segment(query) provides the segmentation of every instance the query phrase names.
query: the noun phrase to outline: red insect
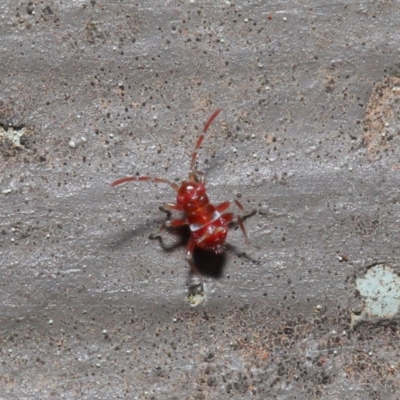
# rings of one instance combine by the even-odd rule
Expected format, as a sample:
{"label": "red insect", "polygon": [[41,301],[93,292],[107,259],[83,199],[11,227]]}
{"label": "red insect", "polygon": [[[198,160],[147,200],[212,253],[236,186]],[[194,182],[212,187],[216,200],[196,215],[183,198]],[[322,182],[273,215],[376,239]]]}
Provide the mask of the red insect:
{"label": "red insect", "polygon": [[[166,183],[177,192],[176,203],[165,203],[159,210],[169,213],[172,211],[178,211],[184,213],[184,218],[168,220],[162,224],[157,234],[149,236],[153,238],[159,237],[161,232],[166,228],[171,228],[189,225],[191,233],[187,248],[187,259],[191,267],[191,272],[197,272],[193,259],[193,252],[196,246],[205,250],[218,254],[223,252],[229,228],[229,224],[235,220],[234,214],[230,212],[223,213],[231,206],[231,201],[226,201],[214,206],[207,196],[205,184],[204,173],[195,169],[198,151],[204,139],[204,136],[211,124],[221,111],[221,109],[217,109],[211,116],[206,123],[204,127],[203,132],[199,137],[191,157],[191,162],[189,171],[188,180],[183,181],[180,186],[169,180],[157,177],[143,176],[136,177],[132,176],[122,178],[113,182],[111,185],[116,186],[133,181],[147,181],[159,183]],[[243,234],[246,244],[250,243],[243,223],[243,217],[237,215],[236,219]],[[242,212],[245,207],[237,200],[233,200]]]}

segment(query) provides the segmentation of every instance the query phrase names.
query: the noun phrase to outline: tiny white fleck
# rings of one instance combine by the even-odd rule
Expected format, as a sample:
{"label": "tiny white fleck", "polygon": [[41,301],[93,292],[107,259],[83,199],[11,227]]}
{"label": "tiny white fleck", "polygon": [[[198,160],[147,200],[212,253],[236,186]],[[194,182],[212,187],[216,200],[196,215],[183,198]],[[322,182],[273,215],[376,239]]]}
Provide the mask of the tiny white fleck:
{"label": "tiny white fleck", "polygon": [[177,322],[177,319],[175,318],[173,318],[173,322]]}
{"label": "tiny white fleck", "polygon": [[337,331],[336,333],[336,330],[332,330],[332,334],[335,335],[336,335]]}
{"label": "tiny white fleck", "polygon": [[238,150],[234,147],[232,147],[232,150],[235,154],[237,151]]}
{"label": "tiny white fleck", "polygon": [[13,238],[11,238],[11,242],[14,242],[16,240]]}
{"label": "tiny white fleck", "polygon": [[220,39],[220,42],[223,43],[224,43],[224,39]]}
{"label": "tiny white fleck", "polygon": [[384,126],[387,127],[390,125],[389,122],[385,122]]}
{"label": "tiny white fleck", "polygon": [[74,148],[76,147],[76,143],[75,140],[71,139],[68,144],[70,148]]}
{"label": "tiny white fleck", "polygon": [[322,309],[322,306],[321,305],[317,305],[316,308],[317,309]]}
{"label": "tiny white fleck", "polygon": [[334,350],[333,353],[334,354],[336,355],[337,354],[337,350]]}
{"label": "tiny white fleck", "polygon": [[6,189],[2,191],[3,194],[7,194],[11,193],[12,190],[10,189]]}
{"label": "tiny white fleck", "polygon": [[49,325],[53,324],[53,320],[51,318],[48,322],[48,324],[51,324]]}
{"label": "tiny white fleck", "polygon": [[12,227],[11,230],[13,232],[15,232],[15,227]]}
{"label": "tiny white fleck", "polygon": [[105,334],[107,333],[107,330],[105,329],[103,329],[102,333]]}
{"label": "tiny white fleck", "polygon": [[287,17],[283,17],[283,21],[287,21]]}
{"label": "tiny white fleck", "polygon": [[372,356],[373,353],[371,352],[373,351],[369,351],[368,354],[370,356]]}
{"label": "tiny white fleck", "polygon": [[244,21],[245,22],[247,23],[248,22],[248,18],[245,18]]}
{"label": "tiny white fleck", "polygon": [[345,329],[342,333],[342,335],[346,335],[347,333]]}

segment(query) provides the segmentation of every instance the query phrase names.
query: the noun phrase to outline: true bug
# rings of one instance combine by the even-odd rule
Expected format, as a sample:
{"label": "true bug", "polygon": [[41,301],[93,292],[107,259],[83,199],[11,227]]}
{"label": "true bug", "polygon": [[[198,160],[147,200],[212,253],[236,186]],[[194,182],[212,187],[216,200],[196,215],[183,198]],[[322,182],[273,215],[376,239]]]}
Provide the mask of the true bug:
{"label": "true bug", "polygon": [[[205,250],[218,254],[223,252],[229,228],[229,224],[235,220],[235,215],[230,212],[223,213],[231,206],[231,201],[226,201],[214,206],[210,201],[206,192],[204,173],[195,169],[198,152],[207,131],[214,120],[220,113],[222,109],[217,109],[206,122],[202,133],[199,137],[191,157],[188,179],[182,182],[180,186],[175,183],[163,178],[146,176],[131,176],[122,178],[115,181],[110,185],[116,186],[133,181],[147,181],[168,184],[171,188],[177,192],[176,203],[166,203],[162,206],[160,206],[160,210],[167,213],[174,211],[178,211],[183,213],[185,217],[169,220],[162,224],[157,234],[150,235],[150,239],[160,237],[160,233],[166,228],[173,228],[188,225],[191,233],[186,250],[187,253],[186,258],[190,265],[192,273],[197,272],[193,259],[193,252],[196,246]],[[243,234],[246,243],[249,244],[249,240],[243,222],[243,217],[237,214],[236,219]],[[245,207],[237,200],[233,200],[242,212]],[[254,215],[254,211],[246,216]]]}

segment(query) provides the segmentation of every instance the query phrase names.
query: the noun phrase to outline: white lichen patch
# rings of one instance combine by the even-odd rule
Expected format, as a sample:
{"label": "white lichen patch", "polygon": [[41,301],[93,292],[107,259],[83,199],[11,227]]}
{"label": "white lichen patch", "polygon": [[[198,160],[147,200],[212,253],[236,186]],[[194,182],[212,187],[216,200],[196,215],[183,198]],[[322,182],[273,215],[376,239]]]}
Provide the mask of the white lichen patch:
{"label": "white lichen patch", "polygon": [[389,266],[382,264],[378,264],[369,269],[365,276],[357,279],[355,283],[360,294],[364,299],[364,306],[361,312],[352,316],[352,326],[361,320],[376,319],[388,319],[393,317],[399,312],[400,306],[400,277]]}
{"label": "white lichen patch", "polygon": [[26,128],[15,129],[12,127],[5,128],[1,126],[0,127],[0,138],[6,138],[12,142],[15,146],[19,147],[23,147],[24,146],[20,143],[20,139],[25,133],[26,135]]}

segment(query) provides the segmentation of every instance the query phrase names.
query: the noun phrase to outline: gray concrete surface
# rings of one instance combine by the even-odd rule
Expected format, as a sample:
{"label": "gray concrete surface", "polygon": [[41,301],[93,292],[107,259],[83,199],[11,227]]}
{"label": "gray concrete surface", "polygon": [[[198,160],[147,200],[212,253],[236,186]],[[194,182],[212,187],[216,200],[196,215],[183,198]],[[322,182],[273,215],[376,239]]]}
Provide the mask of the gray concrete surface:
{"label": "gray concrete surface", "polygon": [[[365,297],[357,290],[368,269],[378,265],[398,275],[399,227],[399,46],[399,1],[149,1],[3,1],[0,6],[0,168],[0,284],[0,399],[314,399],[399,399],[399,334],[396,314],[388,318],[367,314]],[[188,269],[182,245],[169,252],[147,238],[166,218],[157,208],[162,202],[175,200],[171,188],[149,183],[131,184],[114,190],[109,183],[122,176],[139,173],[180,180],[187,175],[190,153],[205,121],[218,106],[224,109],[209,131],[199,156],[199,168],[206,172],[209,194],[214,203],[239,197],[246,207],[259,211],[245,222],[252,245],[246,246],[238,228],[231,231],[228,240],[234,247],[218,265],[221,277],[205,276],[205,302],[197,307],[189,306],[187,286]],[[165,243],[172,246],[180,237],[166,233]]]}

